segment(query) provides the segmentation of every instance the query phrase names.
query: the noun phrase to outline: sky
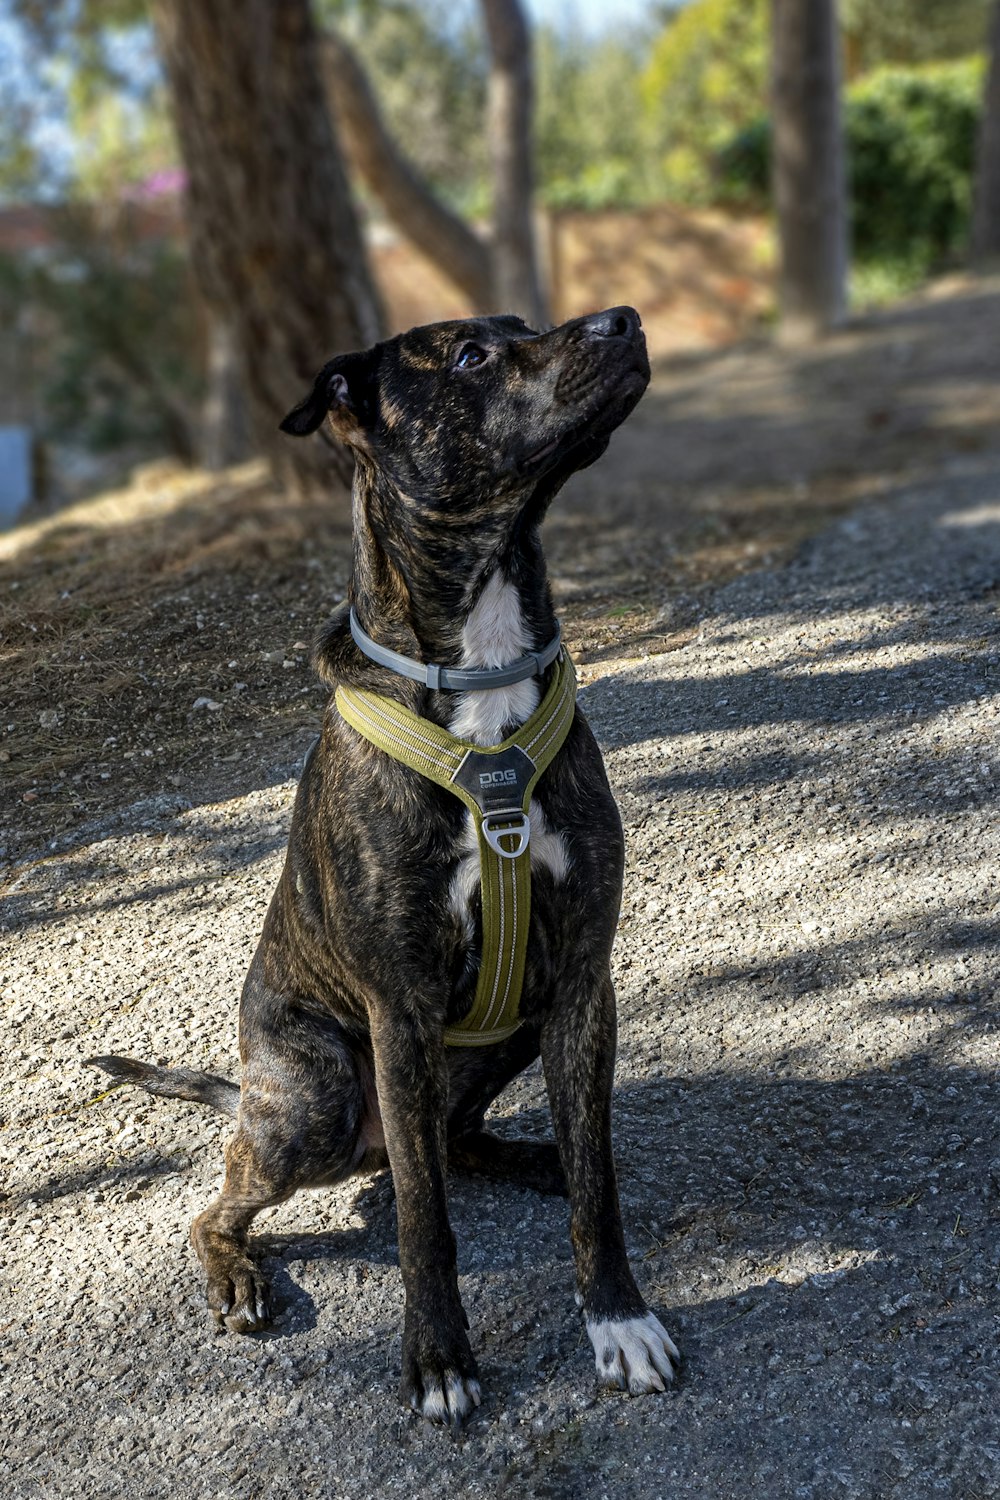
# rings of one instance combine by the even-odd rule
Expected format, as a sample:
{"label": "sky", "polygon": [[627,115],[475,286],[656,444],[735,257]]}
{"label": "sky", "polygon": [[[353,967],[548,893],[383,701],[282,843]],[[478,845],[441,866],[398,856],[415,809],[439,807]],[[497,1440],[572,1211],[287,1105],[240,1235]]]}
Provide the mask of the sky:
{"label": "sky", "polygon": [[553,24],[564,30],[581,29],[590,35],[619,24],[630,25],[643,19],[650,11],[649,0],[524,0],[533,20]]}

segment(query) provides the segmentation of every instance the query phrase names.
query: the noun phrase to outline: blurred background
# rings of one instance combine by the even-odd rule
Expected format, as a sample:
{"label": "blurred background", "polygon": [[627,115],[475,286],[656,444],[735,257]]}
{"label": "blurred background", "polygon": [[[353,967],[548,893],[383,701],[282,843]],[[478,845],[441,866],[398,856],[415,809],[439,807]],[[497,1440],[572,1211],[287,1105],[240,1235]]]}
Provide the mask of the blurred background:
{"label": "blurred background", "polygon": [[247,0],[0,0],[0,523],[8,524],[118,483],[151,460],[216,469],[262,454],[292,491],[330,483],[330,456],[318,442],[304,455],[274,444],[274,424],[328,354],[421,322],[503,307],[545,324],[624,300],[640,307],[653,355],[670,358],[759,336],[814,340],[855,312],[904,298],[931,278],[991,260],[1000,249],[1000,93],[988,67],[998,8],[982,0],[758,0],[528,0]]}

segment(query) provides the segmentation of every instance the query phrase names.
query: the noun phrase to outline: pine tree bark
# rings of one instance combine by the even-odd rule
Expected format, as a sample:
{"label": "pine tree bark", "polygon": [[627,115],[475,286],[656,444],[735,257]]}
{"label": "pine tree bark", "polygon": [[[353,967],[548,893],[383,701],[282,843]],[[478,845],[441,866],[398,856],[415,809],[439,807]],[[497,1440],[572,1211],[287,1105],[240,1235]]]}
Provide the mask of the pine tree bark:
{"label": "pine tree bark", "polygon": [[476,312],[495,311],[490,248],[461,218],[442,203],[399,148],[388,132],[364,69],[347,43],[331,32],[323,36],[323,52],[328,91],[351,163],[395,226],[464,292]]}
{"label": "pine tree bark", "polygon": [[843,144],[840,111],[839,40],[835,0],[772,0],[772,72],[773,184],[780,248],[779,295],[782,339],[795,343],[816,339],[843,320],[845,309],[847,261],[847,220]]}
{"label": "pine tree bark", "polygon": [[317,439],[292,443],[278,432],[278,423],[325,360],[336,352],[367,346],[379,336],[380,318],[359,228],[324,93],[317,36],[305,0],[153,0],[153,14],[187,180],[188,218],[194,271],[207,305],[231,327],[237,344],[254,444],[270,459],[277,475],[294,493],[324,491],[349,481],[349,463],[339,450]]}
{"label": "pine tree bark", "polygon": [[493,224],[494,293],[501,310],[519,314],[537,329],[548,324],[548,311],[538,266],[532,209],[534,196],[532,135],[533,85],[530,37],[520,0],[480,0],[491,57],[488,91],[488,127],[494,195]]}
{"label": "pine tree bark", "polygon": [[971,258],[978,263],[1000,260],[1000,0],[996,0],[991,11],[989,33],[989,56],[978,144],[971,239]]}

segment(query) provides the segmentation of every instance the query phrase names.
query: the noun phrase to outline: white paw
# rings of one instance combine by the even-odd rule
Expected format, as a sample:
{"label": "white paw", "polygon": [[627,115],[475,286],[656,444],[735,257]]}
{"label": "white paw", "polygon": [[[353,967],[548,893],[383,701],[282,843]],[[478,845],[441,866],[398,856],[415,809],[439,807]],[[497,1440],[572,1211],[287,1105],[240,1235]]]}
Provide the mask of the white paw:
{"label": "white paw", "polygon": [[439,1384],[437,1380],[425,1384],[422,1402],[414,1395],[411,1399],[411,1406],[425,1418],[435,1423],[459,1426],[481,1402],[481,1390],[478,1380],[462,1377],[456,1370],[446,1370]]}
{"label": "white paw", "polygon": [[650,1311],[642,1317],[619,1320],[587,1320],[587,1331],[594,1348],[599,1381],[603,1386],[621,1389],[633,1395],[666,1390],[673,1380],[680,1357],[678,1349],[658,1320]]}

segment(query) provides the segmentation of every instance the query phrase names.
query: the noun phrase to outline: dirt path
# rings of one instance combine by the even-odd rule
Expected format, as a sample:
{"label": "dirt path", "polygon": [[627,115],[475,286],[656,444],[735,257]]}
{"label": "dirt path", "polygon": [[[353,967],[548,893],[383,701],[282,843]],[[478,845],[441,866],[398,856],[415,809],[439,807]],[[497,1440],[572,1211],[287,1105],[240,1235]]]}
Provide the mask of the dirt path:
{"label": "dirt path", "polygon": [[[0,911],[0,990],[9,1036],[1,1058],[0,1205],[5,1215],[0,1490],[13,1497],[328,1497],[349,1500],[436,1496],[706,1500],[975,1500],[1000,1495],[998,1004],[1000,465],[990,427],[1000,410],[993,379],[1000,301],[994,288],[873,321],[809,360],[762,349],[663,372],[610,462],[581,477],[575,505],[553,515],[550,545],[560,603],[584,669],[583,703],[603,743],[629,835],[629,870],[616,961],[622,1017],[616,1131],[627,1232],[642,1284],[687,1354],[681,1389],[663,1399],[596,1398],[589,1347],[574,1308],[565,1204],[457,1179],[451,1193],[463,1293],[488,1392],[481,1416],[457,1441],[425,1428],[395,1407],[401,1304],[391,1192],[384,1178],[302,1197],[259,1221],[281,1311],[274,1333],[255,1341],[213,1335],[186,1229],[217,1185],[224,1126],[190,1106],[118,1093],[103,1097],[81,1058],[104,1049],[233,1073],[237,994],[283,854],[297,756],[320,706],[296,641],[342,586],[344,527],[322,517],[291,518],[253,477],[66,518],[5,546],[5,665],[15,697],[4,751],[11,866]],[[500,1102],[499,1129],[548,1133],[541,1080],[530,1074]],[[913,351],[887,384],[889,350],[902,338]],[[63,716],[53,730],[37,728],[47,705]],[[192,710],[203,693],[223,708]]]}
{"label": "dirt path", "polygon": [[[237,991],[282,854],[292,783],[137,825],[22,869],[7,897],[4,997],[14,1038],[4,1053],[6,1229],[4,1492],[13,1496],[415,1496],[660,1497],[899,1500],[1000,1495],[997,1068],[997,733],[1000,704],[1000,469],[976,463],[861,509],[806,543],[789,565],[749,575],[702,599],[688,641],[669,653],[613,663],[582,695],[605,747],[629,834],[630,862],[617,959],[622,1025],[616,1128],[628,1236],[643,1285],[687,1352],[683,1386],[665,1399],[595,1398],[590,1358],[574,1306],[564,1204],[457,1180],[451,1193],[463,1292],[489,1393],[481,1416],[458,1441],[426,1429],[393,1406],[401,1300],[389,1185],[378,1179],[299,1199],[260,1222],[282,1312],[271,1336],[250,1342],[209,1333],[185,1227],[217,1182],[222,1128],[192,1107],[117,1094],[102,1099],[78,1061],[97,1047],[231,1071]],[[501,1129],[547,1131],[540,1080],[530,1075],[501,1103]]]}

